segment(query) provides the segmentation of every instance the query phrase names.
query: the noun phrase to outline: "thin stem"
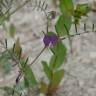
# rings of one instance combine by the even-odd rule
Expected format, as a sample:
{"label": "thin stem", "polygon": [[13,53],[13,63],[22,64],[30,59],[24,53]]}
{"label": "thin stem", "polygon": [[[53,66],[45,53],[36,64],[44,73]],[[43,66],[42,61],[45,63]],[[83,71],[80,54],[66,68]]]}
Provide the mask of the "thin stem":
{"label": "thin stem", "polygon": [[6,17],[6,15],[9,11],[11,8],[11,7],[8,9],[7,10],[4,14],[3,13],[1,17],[0,15],[0,18],[3,18],[5,15]]}
{"label": "thin stem", "polygon": [[[20,59],[19,59],[14,55],[16,54],[12,54],[13,50],[12,49],[12,53],[9,49],[8,51],[7,45],[8,47],[7,43],[7,39],[5,39],[5,42],[6,46],[4,47],[8,53],[9,53],[12,58],[12,59],[16,64],[14,65],[18,65],[19,69],[22,70],[22,69],[19,64],[21,63]],[[20,52],[20,54],[21,54],[21,53]]]}
{"label": "thin stem", "polygon": [[31,65],[37,60],[44,51],[46,49],[46,45],[36,57],[30,64]]}
{"label": "thin stem", "polygon": [[[86,32],[74,34],[72,35],[70,35],[70,37],[74,37],[80,35],[87,33],[90,33],[90,31],[86,31]],[[68,38],[69,37],[64,37],[60,38],[60,40],[64,40]]]}
{"label": "thin stem", "polygon": [[75,29],[76,33],[78,33],[77,26],[76,22],[75,24]]}

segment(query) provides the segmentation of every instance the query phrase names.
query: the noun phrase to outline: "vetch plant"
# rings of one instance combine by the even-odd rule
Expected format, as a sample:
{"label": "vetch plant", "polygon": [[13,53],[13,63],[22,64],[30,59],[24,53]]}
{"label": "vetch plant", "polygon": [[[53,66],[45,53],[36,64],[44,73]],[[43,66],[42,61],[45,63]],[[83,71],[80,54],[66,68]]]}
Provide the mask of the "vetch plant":
{"label": "vetch plant", "polygon": [[[64,70],[62,67],[62,66],[65,62],[67,53],[67,50],[63,42],[64,39],[67,38],[69,39],[71,45],[71,37],[77,35],[81,35],[77,33],[75,34],[70,34],[70,29],[73,23],[74,25],[79,24],[79,20],[80,20],[82,16],[86,16],[88,12],[90,12],[91,9],[86,5],[88,4],[78,4],[75,9],[72,0],[59,0],[59,6],[60,12],[61,12],[55,25],[55,32],[49,31],[49,24],[50,18],[49,18],[52,14],[52,19],[56,18],[55,17],[53,13],[55,13],[52,11],[47,14],[46,9],[47,7],[44,7],[44,5],[45,3],[46,2],[41,3],[41,1],[38,3],[35,4],[37,5],[36,7],[40,8],[44,12],[47,19],[46,32],[44,32],[44,37],[42,37],[42,43],[44,43],[44,47],[42,50],[30,64],[29,65],[28,58],[23,56],[23,50],[20,43],[20,39],[18,38],[14,44],[12,48],[8,48],[8,44],[7,39],[5,39],[5,43],[1,43],[3,46],[4,50],[1,54],[0,52],[0,63],[5,69],[5,73],[11,72],[10,71],[11,69],[16,66],[19,68],[18,76],[16,78],[15,83],[12,88],[12,86],[8,86],[0,87],[0,89],[5,91],[5,92],[4,96],[39,96],[41,93],[45,95],[46,96],[52,96],[56,93],[60,86],[60,84],[62,80],[64,77]],[[35,72],[31,69],[31,65],[33,65],[35,61],[36,61],[46,48],[49,48],[52,53],[52,55],[48,63],[46,60],[41,62],[43,68],[43,72],[44,72],[46,77],[45,78],[49,79],[46,81],[41,81],[43,80],[38,81],[35,75]],[[14,36],[15,28],[13,24],[12,24],[10,28],[10,33],[13,38]],[[4,23],[6,19],[2,19]],[[25,1],[24,5],[26,3]],[[12,13],[13,14],[14,10]],[[44,8],[43,10],[43,6]]]}

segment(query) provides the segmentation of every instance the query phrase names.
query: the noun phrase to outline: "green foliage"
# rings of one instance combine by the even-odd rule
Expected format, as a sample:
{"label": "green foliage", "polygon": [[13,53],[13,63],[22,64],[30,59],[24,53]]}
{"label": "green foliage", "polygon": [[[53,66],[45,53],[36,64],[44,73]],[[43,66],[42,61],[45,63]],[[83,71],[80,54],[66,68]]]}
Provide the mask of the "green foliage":
{"label": "green foliage", "polygon": [[5,21],[9,20],[10,16],[10,12],[13,2],[13,0],[0,0],[0,25],[2,25]]}
{"label": "green foliage", "polygon": [[51,49],[53,53],[53,55],[50,61],[50,65],[51,69],[54,69],[52,70],[57,69],[63,64],[63,63],[66,57],[66,50],[67,52],[66,48],[60,40],[56,45],[52,48]]}
{"label": "green foliage", "polygon": [[16,32],[16,28],[14,24],[10,24],[9,31],[10,36],[13,38],[14,37]]}
{"label": "green foliage", "polygon": [[61,81],[64,76],[64,70],[60,70],[53,73],[52,83],[51,81],[52,84],[51,87],[54,88],[58,88],[59,85]]}
{"label": "green foliage", "polygon": [[60,0],[60,6],[59,6],[61,13],[61,15],[60,15],[58,20],[57,21],[55,26],[57,34],[60,36],[64,36],[67,35],[67,32],[65,27],[63,26],[66,25],[67,29],[70,30],[72,23],[72,15],[74,12],[74,8],[72,0]]}
{"label": "green foliage", "polygon": [[34,75],[32,70],[29,65],[26,64],[22,62],[21,66],[22,72],[23,70],[24,77],[28,84],[28,85],[33,86],[33,87],[37,85],[37,82]]}
{"label": "green foliage", "polygon": [[91,10],[91,8],[87,5],[89,4],[78,4],[76,7],[75,11],[74,9],[74,16],[73,14],[75,21],[73,21],[77,24],[78,24],[82,16],[87,16],[87,15]]}
{"label": "green foliage", "polygon": [[66,36],[67,35],[67,31],[65,27],[63,26],[66,25],[67,29],[70,30],[72,23],[72,18],[69,16],[68,15],[65,19],[63,15],[62,15],[58,17],[60,18],[58,19],[56,24],[55,27],[56,31],[59,36]]}
{"label": "green foliage", "polygon": [[62,70],[56,70],[56,72],[53,68],[53,70],[49,70],[51,69],[49,65],[48,67],[48,65],[44,60],[42,63],[44,68],[45,69],[43,69],[49,81],[49,84],[44,83],[46,82],[41,82],[40,85],[41,85],[40,88],[40,92],[46,94],[51,92],[55,92],[59,86],[62,79],[64,75],[64,70],[60,69]]}
{"label": "green foliage", "polygon": [[22,49],[20,44],[20,40],[19,37],[16,41],[15,45],[13,46],[14,48],[14,50],[13,50],[16,56],[20,56],[18,55],[21,54]]}
{"label": "green foliage", "polygon": [[48,86],[45,82],[41,82],[40,85],[40,92],[44,94],[46,94],[48,91]]}
{"label": "green foliage", "polygon": [[30,85],[27,78],[25,76],[24,79],[24,84],[27,89]]}
{"label": "green foliage", "polygon": [[49,80],[50,82],[52,78],[52,71],[48,65],[47,62],[43,61],[42,60],[43,69],[45,73]]}
{"label": "green foliage", "polygon": [[82,16],[85,15],[83,16],[87,15],[88,11],[89,13],[91,9],[88,5],[89,4],[78,4],[76,7],[76,11],[80,12]]}
{"label": "green foliage", "polygon": [[[48,84],[44,82],[41,83],[41,88],[40,89],[41,93],[47,94],[48,92],[50,95],[51,96],[51,94],[52,94],[56,91],[59,86],[62,79],[64,75],[64,70],[57,70],[60,69],[61,65],[63,64],[66,57],[66,55],[67,51],[65,46],[64,45],[61,40],[58,40],[58,42],[50,48],[53,54],[50,60],[49,65],[47,62],[43,61],[42,60],[43,70],[46,75],[46,77],[47,77],[49,82],[48,83]],[[48,36],[49,35],[55,34],[52,32],[48,32]]]}
{"label": "green foliage", "polygon": [[60,7],[61,12],[64,16],[68,16],[72,14],[73,14],[74,8],[72,0],[60,0],[60,4],[59,9]]}

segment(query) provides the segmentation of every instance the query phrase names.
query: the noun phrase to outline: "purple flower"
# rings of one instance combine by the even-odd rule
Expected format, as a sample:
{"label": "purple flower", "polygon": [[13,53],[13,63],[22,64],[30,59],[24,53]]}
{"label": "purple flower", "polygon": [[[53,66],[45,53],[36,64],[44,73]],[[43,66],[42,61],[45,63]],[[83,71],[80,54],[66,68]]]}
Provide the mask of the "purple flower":
{"label": "purple flower", "polygon": [[44,36],[43,41],[45,45],[45,46],[49,46],[50,44],[54,46],[58,41],[58,36],[57,36],[54,34],[48,35],[48,34]]}
{"label": "purple flower", "polygon": [[46,35],[45,34],[43,41],[45,45],[45,46],[49,46],[50,42],[50,37]]}
{"label": "purple flower", "polygon": [[50,40],[51,38],[51,44],[54,45],[57,43],[58,39],[59,38],[55,35],[51,36]]}

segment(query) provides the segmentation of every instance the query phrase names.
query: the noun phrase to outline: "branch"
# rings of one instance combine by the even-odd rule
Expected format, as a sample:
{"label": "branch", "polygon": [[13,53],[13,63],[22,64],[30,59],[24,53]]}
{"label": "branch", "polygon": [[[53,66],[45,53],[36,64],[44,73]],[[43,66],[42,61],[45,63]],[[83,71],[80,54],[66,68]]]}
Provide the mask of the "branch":
{"label": "branch", "polygon": [[46,46],[45,46],[36,57],[30,64],[31,65],[37,60],[44,51],[46,48]]}

